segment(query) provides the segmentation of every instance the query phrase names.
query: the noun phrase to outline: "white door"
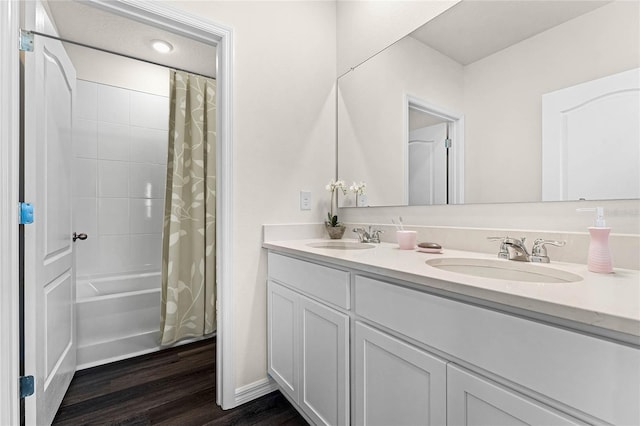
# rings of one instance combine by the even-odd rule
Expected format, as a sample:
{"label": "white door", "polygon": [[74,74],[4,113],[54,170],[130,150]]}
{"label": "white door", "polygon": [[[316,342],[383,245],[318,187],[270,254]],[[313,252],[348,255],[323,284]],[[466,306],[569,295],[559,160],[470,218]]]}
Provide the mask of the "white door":
{"label": "white door", "polygon": [[300,295],[301,362],[300,371],[301,384],[299,404],[316,425],[349,425],[349,320],[348,316]]}
{"label": "white door", "polygon": [[409,135],[408,152],[408,173],[409,205],[426,205],[447,204],[447,160],[445,143],[447,122],[412,130]]}
{"label": "white door", "polygon": [[478,426],[557,425],[555,426],[584,424],[573,418],[540,403],[464,370],[452,364],[447,365],[447,404],[448,416],[447,425],[452,426]]}
{"label": "white door", "polygon": [[543,128],[542,159],[542,201],[570,200],[629,199],[640,199],[640,68],[627,71],[591,81],[543,95],[542,100]]}
{"label": "white door", "polygon": [[[73,266],[73,254],[71,208],[72,109],[74,104],[75,71],[60,42],[36,36],[33,52],[24,52],[24,200],[33,204],[35,212],[33,224],[25,225],[24,244],[24,302],[25,374],[35,376],[35,395],[25,398],[25,417],[28,425],[42,425],[51,423],[74,374],[76,359],[75,318],[75,272]],[[55,34],[54,29],[40,2],[25,2],[25,27],[39,32]]]}
{"label": "white door", "polygon": [[355,335],[355,402],[356,406],[355,425],[397,425],[446,425],[446,362],[423,351],[366,325],[356,322]]}

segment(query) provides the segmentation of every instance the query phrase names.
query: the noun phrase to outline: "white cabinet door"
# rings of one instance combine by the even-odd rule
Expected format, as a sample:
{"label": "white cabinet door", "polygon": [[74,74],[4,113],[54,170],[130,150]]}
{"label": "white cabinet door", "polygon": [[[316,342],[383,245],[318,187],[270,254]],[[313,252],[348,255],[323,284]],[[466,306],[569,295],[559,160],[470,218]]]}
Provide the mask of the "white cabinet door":
{"label": "white cabinet door", "polygon": [[355,423],[356,425],[446,425],[446,362],[417,348],[361,323],[356,322],[355,333],[355,383],[356,403]]}
{"label": "white cabinet door", "polygon": [[298,319],[299,313],[299,295],[292,291],[269,280],[268,285],[268,372],[275,381],[279,384],[282,391],[288,394],[292,400],[298,401],[299,347],[299,323]]}
{"label": "white cabinet door", "polygon": [[450,363],[447,367],[447,413],[449,426],[479,426],[554,425],[575,425],[584,424],[573,418],[557,411],[541,403],[528,398],[516,392],[462,369]]}
{"label": "white cabinet door", "polygon": [[302,295],[270,280],[268,284],[268,372],[281,388],[307,415],[315,424],[342,425],[349,425],[349,320],[348,316]]}
{"label": "white cabinet door", "polygon": [[339,425],[349,425],[349,320],[348,316],[300,295],[301,323],[301,381],[299,405],[316,424]]}

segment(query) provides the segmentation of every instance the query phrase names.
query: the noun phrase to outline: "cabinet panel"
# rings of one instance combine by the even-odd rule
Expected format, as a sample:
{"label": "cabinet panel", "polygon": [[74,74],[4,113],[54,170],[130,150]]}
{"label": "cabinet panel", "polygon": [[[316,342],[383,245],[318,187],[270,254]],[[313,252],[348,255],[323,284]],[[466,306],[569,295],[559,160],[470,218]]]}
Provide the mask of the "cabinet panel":
{"label": "cabinet panel", "polygon": [[341,308],[350,309],[350,294],[349,290],[350,276],[349,272],[339,270],[273,253],[268,253],[268,262],[269,278],[273,279]]}
{"label": "cabinet panel", "polygon": [[627,346],[487,309],[447,299],[397,285],[356,275],[355,284],[355,311],[357,315],[373,321],[527,388],[609,423],[640,425],[640,411],[637,407],[640,400],[640,387],[637,382],[640,375],[640,349]]}
{"label": "cabinet panel", "polygon": [[268,288],[268,373],[294,401],[298,400],[299,345],[298,314],[299,295],[292,291],[269,280]]}
{"label": "cabinet panel", "polygon": [[499,385],[486,379],[466,371],[450,363],[447,367],[447,394],[448,426],[491,426],[542,425],[577,425],[584,424],[575,419],[554,410],[540,403]]}
{"label": "cabinet panel", "polygon": [[360,425],[444,425],[446,421],[446,363],[442,360],[401,341],[356,321],[355,336],[355,384],[356,402],[355,424]]}
{"label": "cabinet panel", "polygon": [[348,370],[349,360],[349,344],[348,340],[349,318],[345,315],[300,295],[302,345],[301,350],[301,366],[302,384],[300,396],[300,407],[318,424],[345,425],[349,423],[349,374]]}

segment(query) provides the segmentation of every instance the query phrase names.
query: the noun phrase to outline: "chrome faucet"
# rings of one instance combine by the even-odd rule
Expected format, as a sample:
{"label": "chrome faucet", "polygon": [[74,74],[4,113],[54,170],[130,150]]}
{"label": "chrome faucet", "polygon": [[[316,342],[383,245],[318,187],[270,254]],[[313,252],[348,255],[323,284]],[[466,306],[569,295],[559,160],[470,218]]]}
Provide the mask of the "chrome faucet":
{"label": "chrome faucet", "polygon": [[535,239],[532,249],[532,253],[529,254],[525,245],[526,238],[522,237],[521,239],[506,237],[488,237],[489,240],[501,242],[500,249],[497,257],[509,260],[544,263],[548,263],[550,262],[545,245],[549,244],[560,247],[564,246],[567,242],[563,241],[556,241],[540,239]]}
{"label": "chrome faucet", "polygon": [[364,243],[380,243],[380,234],[384,232],[384,231],[377,229],[372,228],[370,225],[366,231],[364,227],[357,227],[353,229],[353,232],[357,234],[359,242]]}
{"label": "chrome faucet", "polygon": [[524,236],[520,239],[510,237],[488,237],[489,240],[496,241],[501,241],[500,249],[497,257],[509,260],[521,261],[530,262],[530,256],[526,248],[525,243],[526,238]]}

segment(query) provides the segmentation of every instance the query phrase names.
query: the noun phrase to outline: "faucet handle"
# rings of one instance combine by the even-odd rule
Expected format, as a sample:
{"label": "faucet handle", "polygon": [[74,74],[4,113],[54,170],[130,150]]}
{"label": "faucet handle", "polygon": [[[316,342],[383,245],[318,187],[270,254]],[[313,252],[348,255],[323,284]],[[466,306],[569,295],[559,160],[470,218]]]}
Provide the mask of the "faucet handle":
{"label": "faucet handle", "polygon": [[505,242],[509,237],[507,236],[503,237],[495,236],[491,236],[486,238],[491,241],[500,241],[501,243],[500,248],[498,254],[497,253],[498,258],[507,259],[509,259],[509,253],[506,245]]}
{"label": "faucet handle", "polygon": [[540,238],[535,240],[532,250],[531,261],[534,262],[548,263],[550,262],[545,245],[551,245],[561,247],[565,245],[566,241],[545,240]]}
{"label": "faucet handle", "polygon": [[371,242],[378,243],[380,243],[380,234],[384,233],[384,230],[376,229],[374,228],[370,230],[370,232]]}

